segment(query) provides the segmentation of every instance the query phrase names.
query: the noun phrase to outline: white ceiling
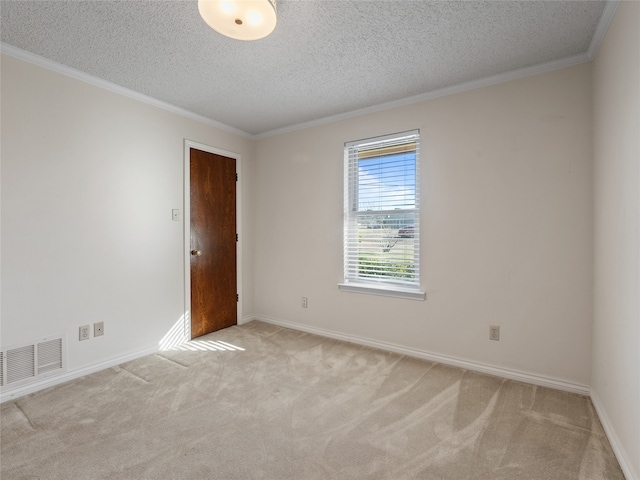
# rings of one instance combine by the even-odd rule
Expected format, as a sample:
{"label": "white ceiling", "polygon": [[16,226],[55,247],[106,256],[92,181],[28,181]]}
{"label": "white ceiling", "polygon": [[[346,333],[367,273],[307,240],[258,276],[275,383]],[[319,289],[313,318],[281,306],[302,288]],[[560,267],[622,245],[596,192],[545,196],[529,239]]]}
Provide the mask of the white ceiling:
{"label": "white ceiling", "polygon": [[2,43],[15,47],[254,135],[263,135],[298,125],[424,95],[450,87],[532,67],[585,61],[601,33],[606,1],[532,1],[278,0],[278,24],[273,34],[263,40],[244,42],[224,37],[209,28],[199,16],[196,1],[129,0],[107,1],[83,0],[51,1],[0,1]]}

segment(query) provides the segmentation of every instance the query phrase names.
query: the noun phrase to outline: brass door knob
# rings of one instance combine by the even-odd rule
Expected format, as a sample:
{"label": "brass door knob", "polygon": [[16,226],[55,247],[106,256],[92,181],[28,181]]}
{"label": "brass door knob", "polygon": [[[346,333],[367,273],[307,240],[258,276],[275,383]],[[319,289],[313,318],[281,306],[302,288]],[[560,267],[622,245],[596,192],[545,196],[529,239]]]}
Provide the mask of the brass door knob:
{"label": "brass door knob", "polygon": [[194,250],[196,249],[192,250],[191,251],[191,255],[194,256],[201,256],[202,252],[199,250]]}

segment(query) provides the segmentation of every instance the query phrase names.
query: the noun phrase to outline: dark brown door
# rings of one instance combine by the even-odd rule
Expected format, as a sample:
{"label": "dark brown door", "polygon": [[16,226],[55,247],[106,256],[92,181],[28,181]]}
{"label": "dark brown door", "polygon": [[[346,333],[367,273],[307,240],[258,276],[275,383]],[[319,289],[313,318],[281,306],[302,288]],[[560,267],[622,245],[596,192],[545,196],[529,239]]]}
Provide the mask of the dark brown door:
{"label": "dark brown door", "polygon": [[190,153],[190,205],[191,263],[190,267],[191,289],[191,334],[193,338],[237,324],[236,241],[236,161],[235,159],[191,148]]}

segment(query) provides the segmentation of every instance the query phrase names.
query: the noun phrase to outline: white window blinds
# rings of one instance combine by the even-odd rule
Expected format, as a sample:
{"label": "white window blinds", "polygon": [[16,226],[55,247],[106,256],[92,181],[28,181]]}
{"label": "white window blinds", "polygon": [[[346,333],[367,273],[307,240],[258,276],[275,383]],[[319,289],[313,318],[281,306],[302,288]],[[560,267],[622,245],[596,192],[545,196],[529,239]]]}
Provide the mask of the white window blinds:
{"label": "white window blinds", "polygon": [[419,130],[399,134],[346,143],[345,148],[345,214],[344,237],[344,267],[345,283],[371,284],[419,291],[419,218]]}

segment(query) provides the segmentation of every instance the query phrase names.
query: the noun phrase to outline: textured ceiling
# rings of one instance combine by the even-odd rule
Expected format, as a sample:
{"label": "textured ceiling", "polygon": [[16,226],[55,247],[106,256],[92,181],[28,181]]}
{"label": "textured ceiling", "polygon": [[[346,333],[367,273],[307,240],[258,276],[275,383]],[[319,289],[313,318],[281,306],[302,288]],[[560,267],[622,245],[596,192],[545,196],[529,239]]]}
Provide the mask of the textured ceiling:
{"label": "textured ceiling", "polygon": [[606,4],[602,1],[394,1],[278,0],[278,24],[273,34],[263,40],[245,42],[229,39],[211,30],[199,16],[196,1],[159,0],[111,1],[78,0],[60,1],[0,1],[2,42],[225,124],[253,135],[431,92],[446,87],[586,53]]}

